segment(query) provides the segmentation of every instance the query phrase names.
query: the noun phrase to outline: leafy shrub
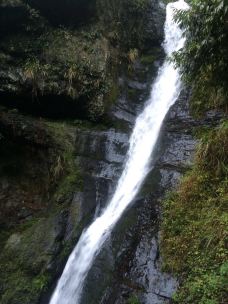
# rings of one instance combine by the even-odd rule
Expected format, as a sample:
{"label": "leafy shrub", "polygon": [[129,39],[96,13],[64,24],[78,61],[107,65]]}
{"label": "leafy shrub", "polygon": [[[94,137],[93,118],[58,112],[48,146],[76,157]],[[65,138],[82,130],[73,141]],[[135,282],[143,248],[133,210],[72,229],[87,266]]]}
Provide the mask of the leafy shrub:
{"label": "leafy shrub", "polygon": [[36,96],[39,90],[42,94],[42,90],[44,86],[45,77],[46,78],[50,69],[50,66],[47,64],[41,64],[39,60],[35,58],[31,58],[26,61],[23,69],[23,73],[26,80],[28,82],[32,85],[32,92],[33,96]]}
{"label": "leafy shrub", "polygon": [[151,8],[151,4],[150,0],[98,0],[97,2],[98,10],[105,27],[107,23],[109,27],[105,29],[109,31],[109,39],[115,44],[119,44],[123,48],[128,50],[132,48],[136,48],[140,49],[144,47],[144,43],[147,38],[145,30],[148,22],[147,17],[147,13]]}

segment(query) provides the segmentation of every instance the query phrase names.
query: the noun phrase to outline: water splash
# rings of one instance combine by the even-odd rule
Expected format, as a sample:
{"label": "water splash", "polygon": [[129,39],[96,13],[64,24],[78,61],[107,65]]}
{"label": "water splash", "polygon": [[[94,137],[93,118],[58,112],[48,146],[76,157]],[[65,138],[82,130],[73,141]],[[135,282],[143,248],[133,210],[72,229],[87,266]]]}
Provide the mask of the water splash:
{"label": "water splash", "polygon": [[[180,94],[181,82],[179,73],[172,63],[166,60],[163,65],[159,70],[158,75],[151,89],[150,97],[144,110],[137,119],[130,141],[130,145],[125,168],[119,180],[114,196],[101,215],[95,219],[93,223],[83,232],[79,241],[69,258],[62,275],[51,299],[50,304],[76,304],[80,303],[80,298],[84,282],[88,272],[95,258],[114,226],[120,218],[125,210],[133,200],[138,192],[149,170],[150,159],[158,138],[162,123],[169,109],[174,103]],[[183,47],[184,43],[182,32],[177,23],[173,19],[174,9],[187,9],[188,5],[182,0],[167,5],[167,14],[165,26],[165,40],[163,46],[167,56]]]}

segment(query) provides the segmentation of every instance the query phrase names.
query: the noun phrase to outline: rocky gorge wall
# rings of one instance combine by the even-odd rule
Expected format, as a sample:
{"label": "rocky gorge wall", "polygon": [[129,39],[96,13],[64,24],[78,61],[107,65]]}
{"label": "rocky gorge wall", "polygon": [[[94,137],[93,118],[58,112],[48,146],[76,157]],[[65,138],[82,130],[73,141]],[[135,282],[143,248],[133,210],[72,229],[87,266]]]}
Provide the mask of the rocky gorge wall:
{"label": "rocky gorge wall", "polygon": [[[197,128],[201,126],[210,126],[219,122],[222,117],[214,112],[208,113],[208,116],[202,120],[197,120],[192,117],[189,112],[188,93],[184,89],[177,103],[172,108],[167,118],[162,132],[160,136],[159,144],[154,155],[150,173],[146,180],[144,185],[131,207],[120,221],[102,250],[96,259],[88,276],[82,298],[82,303],[122,303],[171,303],[171,299],[173,294],[177,288],[178,282],[169,274],[162,271],[162,258],[160,255],[160,240],[161,201],[168,190],[175,188],[182,175],[192,166],[194,153],[197,145],[197,141],[194,136],[194,127]],[[101,199],[101,203],[99,207],[108,202],[107,198],[111,196],[113,187],[112,182],[110,187],[108,182],[103,183],[104,173],[108,174],[104,177],[116,181],[115,170],[103,170],[96,176],[105,188],[108,195]],[[123,155],[119,158],[119,153],[116,149],[115,156],[118,155],[118,160],[124,159]],[[100,167],[95,169],[94,172],[100,172],[100,168],[103,168],[104,164]],[[88,159],[86,159],[86,168],[88,168]],[[127,114],[124,119],[129,119]],[[122,148],[127,148],[125,143]],[[110,175],[111,171],[114,176]],[[112,147],[109,151],[113,151]]]}
{"label": "rocky gorge wall", "polygon": [[[89,1],[69,1],[63,8],[62,1],[38,1],[2,0],[0,4],[0,105],[0,248],[0,302],[4,304],[46,304],[67,259],[83,229],[106,204],[114,191],[116,183],[123,168],[130,134],[136,118],[141,111],[148,96],[152,82],[163,59],[163,53],[160,46],[163,38],[164,5],[158,1],[113,1],[109,0]],[[167,117],[151,167],[151,171],[132,208],[128,210],[97,258],[89,274],[83,297],[83,304],[100,303],[169,303],[177,284],[175,279],[161,271],[159,243],[160,201],[167,190],[175,186],[179,178],[191,164],[193,154],[197,143],[192,134],[192,127],[216,123],[220,116],[211,111],[204,120],[196,120],[189,115],[188,93],[185,89]]]}
{"label": "rocky gorge wall", "polygon": [[[1,105],[0,122],[0,207],[1,246],[0,261],[1,272],[0,283],[1,303],[33,303],[45,302],[83,228],[107,201],[113,191],[113,187],[121,171],[127,147],[128,137],[136,116],[142,107],[138,101],[140,91],[144,97],[147,93],[146,86],[135,80],[126,80],[127,75],[132,78],[140,57],[145,66],[141,70],[139,78],[148,79],[147,86],[151,77],[147,67],[152,66],[152,75],[157,69],[156,59],[163,57],[158,47],[163,35],[162,31],[154,32],[153,41],[146,38],[147,43],[129,37],[128,45],[124,45],[122,35],[123,28],[114,28],[115,36],[103,28],[103,13],[98,14],[92,2],[87,6],[85,2],[75,1],[69,2],[69,6],[64,7],[65,13],[61,15],[62,9],[60,2],[56,4],[56,10],[51,10],[53,2],[31,1],[5,1],[0,2],[0,60],[1,64],[0,79],[0,101]],[[110,18],[123,18],[127,27],[127,20],[142,14],[144,9],[152,24],[154,16],[164,12],[156,1],[150,3],[145,1],[146,6],[140,7],[139,13],[135,6],[128,13],[114,15],[116,8],[110,6]],[[68,14],[73,11],[72,4],[77,6],[79,15],[87,17],[75,23],[76,15],[68,18]],[[109,2],[101,1],[95,5],[104,8]],[[144,24],[139,23],[141,33],[144,29]],[[153,16],[149,13],[153,6]],[[128,95],[128,102],[124,101]]]}
{"label": "rocky gorge wall", "polygon": [[[104,116],[116,90],[116,66],[123,61],[130,64],[141,50],[149,50],[151,45],[159,46],[163,36],[162,26],[164,19],[163,10],[157,1],[144,0],[139,3],[125,0],[117,3],[111,1],[69,1],[67,5],[61,6],[61,2],[45,1],[9,1],[3,0],[1,4],[0,22],[1,30],[0,56],[1,70],[0,76],[1,84],[0,98],[7,107],[17,108],[30,114],[58,118],[69,117],[73,118],[99,120]],[[83,18],[83,22],[76,23],[72,21],[78,20],[78,14]],[[16,30],[12,28],[11,23],[15,23]],[[54,18],[56,23],[51,22]]]}

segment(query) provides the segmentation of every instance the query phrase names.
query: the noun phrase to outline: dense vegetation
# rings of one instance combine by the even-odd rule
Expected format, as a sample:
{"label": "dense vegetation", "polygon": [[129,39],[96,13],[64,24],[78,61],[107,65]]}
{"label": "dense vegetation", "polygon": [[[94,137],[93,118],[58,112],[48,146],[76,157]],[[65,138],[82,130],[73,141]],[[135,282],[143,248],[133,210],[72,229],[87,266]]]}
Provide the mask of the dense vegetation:
{"label": "dense vegetation", "polygon": [[227,101],[228,91],[227,92],[228,79],[228,5],[227,1],[219,0],[208,0],[204,1],[198,0],[193,0],[191,3],[191,9],[188,11],[177,12],[176,17],[177,20],[185,30],[185,35],[187,39],[185,48],[179,52],[175,54],[175,62],[182,70],[185,80],[191,84],[193,88],[192,108],[199,114],[209,108],[227,107]]}
{"label": "dense vegetation", "polygon": [[181,278],[181,286],[174,298],[176,303],[195,303],[206,304],[225,303],[226,297],[225,291],[227,281],[228,271],[226,240],[226,229],[228,222],[228,217],[225,212],[228,199],[228,170],[227,166],[228,158],[227,152],[228,148],[228,124],[224,122],[222,125],[215,129],[205,131],[201,135],[201,144],[198,150],[194,167],[186,175],[183,179],[179,187],[177,192],[171,193],[165,202],[164,213],[162,249],[165,259],[165,269],[173,272]]}
{"label": "dense vegetation", "polygon": [[147,45],[147,41],[153,40],[153,36],[155,33],[146,31],[148,22],[148,13],[151,9],[151,0],[98,0],[98,10],[105,29],[108,30],[109,37],[113,43],[116,43],[126,50],[137,48],[138,50],[145,48]]}
{"label": "dense vegetation", "polygon": [[[126,0],[122,1],[102,0],[70,0],[65,3],[61,1],[47,0],[4,0],[0,5],[0,59],[1,69],[0,98],[4,104],[36,115],[56,117],[74,117],[96,121],[102,120],[108,107],[115,98],[116,94],[110,96],[116,89],[116,73],[119,63],[128,61],[128,57],[135,59],[141,51],[154,44],[159,45],[162,38],[162,29],[164,19],[158,18],[156,27],[149,13],[154,8],[160,10],[157,3],[146,0]],[[17,92],[17,99],[14,98],[14,92]],[[153,25],[148,27],[150,20]]]}
{"label": "dense vegetation", "polygon": [[195,158],[195,163],[192,169],[185,175],[176,192],[170,193],[164,203],[164,219],[162,225],[162,238],[161,242],[164,259],[164,268],[174,273],[180,280],[180,287],[174,297],[174,303],[189,303],[210,304],[227,303],[226,285],[228,278],[227,249],[227,232],[228,216],[226,212],[228,197],[228,122],[226,118],[228,89],[227,88],[228,54],[228,2],[219,0],[199,0],[191,2],[191,9],[186,12],[177,12],[176,17],[184,29],[187,40],[186,46],[173,57],[176,63],[182,70],[183,78],[192,89],[191,102],[192,114],[204,116],[207,110],[213,109],[223,111],[224,117],[218,126],[205,128],[197,131],[196,133],[200,143]]}

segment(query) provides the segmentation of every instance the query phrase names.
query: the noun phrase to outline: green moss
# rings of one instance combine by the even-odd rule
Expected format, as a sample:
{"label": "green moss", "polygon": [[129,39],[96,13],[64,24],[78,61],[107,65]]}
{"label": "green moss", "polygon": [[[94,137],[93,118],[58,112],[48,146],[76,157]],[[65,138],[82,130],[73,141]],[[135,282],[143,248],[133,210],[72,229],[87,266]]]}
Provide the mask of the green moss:
{"label": "green moss", "polygon": [[4,290],[0,298],[1,304],[25,304],[36,303],[39,297],[40,293],[46,289],[50,279],[49,274],[45,273],[37,275],[26,270],[22,268],[19,258],[12,253],[8,251],[6,256],[1,256],[1,260],[0,267],[2,273],[0,280],[1,286]]}
{"label": "green moss", "polygon": [[106,109],[109,109],[117,100],[120,92],[119,91],[118,81],[116,80],[114,81],[110,84],[108,92],[105,97],[105,103]]}
{"label": "green moss", "polygon": [[82,191],[83,189],[83,181],[80,170],[76,163],[74,158],[74,154],[72,152],[68,152],[63,155],[64,161],[64,168],[67,172],[65,176],[62,179],[58,187],[54,197],[58,201],[65,197],[67,195],[69,195],[78,190],[78,191]]}
{"label": "green moss", "polygon": [[15,270],[11,270],[14,271],[13,276],[9,276],[10,281],[11,280],[10,284],[12,289],[8,289],[3,295],[1,299],[1,303],[4,304],[17,304],[19,303],[28,304],[36,302],[38,298],[38,294],[40,291],[38,286],[37,288],[37,283],[33,284],[34,277],[32,276],[27,276],[22,272],[15,272]]}
{"label": "green moss", "polygon": [[[54,256],[60,263],[64,261],[72,246],[71,242],[63,244],[58,237],[58,229],[56,229],[57,222],[61,213],[67,208],[71,208],[70,213],[75,225],[75,229],[73,238],[76,238],[81,228],[77,223],[78,217],[78,205],[69,207],[69,202],[71,202],[73,192],[80,190],[81,192],[83,185],[81,175],[79,168],[75,162],[73,133],[76,129],[69,124],[46,121],[42,121],[47,127],[47,133],[53,139],[49,141],[52,143],[51,151],[52,159],[49,161],[52,166],[49,173],[53,185],[52,196],[48,198],[50,203],[48,210],[39,212],[31,219],[13,228],[12,231],[1,231],[0,236],[0,244],[2,249],[0,255],[0,302],[3,304],[26,304],[37,303],[39,296],[47,287],[50,282],[51,278],[48,267]],[[55,252],[56,248],[61,248],[65,246],[63,250],[59,253]]]}
{"label": "green moss", "polygon": [[[7,242],[5,247],[3,247],[0,257],[0,268],[1,274],[0,279],[1,293],[0,302],[3,304],[23,304],[36,303],[40,295],[40,293],[46,289],[50,279],[49,275],[46,271],[42,271],[42,265],[50,258],[45,248],[46,244],[50,239],[52,245],[52,233],[53,231],[50,227],[51,222],[44,220],[37,221],[23,233],[15,235],[14,242]],[[18,241],[15,241],[16,237]]]}
{"label": "green moss", "polygon": [[228,170],[227,166],[228,160],[228,125],[226,120],[220,127],[204,132],[200,131],[201,142],[196,155],[195,165],[182,180],[177,192],[171,193],[163,204],[164,214],[162,226],[162,233],[161,248],[164,259],[164,269],[173,273],[180,278],[181,284],[179,289],[174,297],[175,303],[197,303],[201,304],[216,303],[225,303],[225,282],[227,282],[227,262],[226,258],[228,253],[226,245],[228,218],[226,210],[228,198]]}
{"label": "green moss", "polygon": [[69,195],[78,190],[82,191],[83,187],[83,182],[80,170],[75,160],[74,149],[75,149],[74,144],[72,137],[72,129],[71,131],[72,126],[66,124],[66,123],[46,121],[46,123],[49,129],[54,136],[60,148],[60,152],[57,157],[56,161],[51,171],[52,171],[53,178],[61,177],[61,181],[58,184],[57,190],[55,192],[54,199],[58,200],[62,200],[66,195],[70,196]]}
{"label": "green moss", "polygon": [[151,38],[151,32],[149,37],[145,30],[148,20],[147,16],[147,12],[151,10],[151,2],[148,0],[120,0],[112,1],[110,6],[110,0],[98,0],[97,2],[98,10],[100,18],[103,22],[103,27],[108,34],[109,38],[113,43],[118,44],[123,48],[128,51],[131,49],[142,49],[145,45],[145,41]]}
{"label": "green moss", "polygon": [[163,56],[163,51],[160,47],[158,48],[159,47],[155,47],[151,49],[149,53],[143,54],[140,59],[142,63],[142,64],[149,65],[150,65]]}
{"label": "green moss", "polygon": [[133,295],[127,300],[127,304],[140,304],[140,301],[139,301],[137,296]]}
{"label": "green moss", "polygon": [[39,275],[34,278],[33,277],[32,284],[34,289],[40,292],[40,291],[44,291],[47,288],[50,278],[48,274],[41,274]]}
{"label": "green moss", "polygon": [[156,59],[156,57],[152,54],[148,54],[150,55],[145,55],[141,57],[141,62],[144,64],[152,64]]}

